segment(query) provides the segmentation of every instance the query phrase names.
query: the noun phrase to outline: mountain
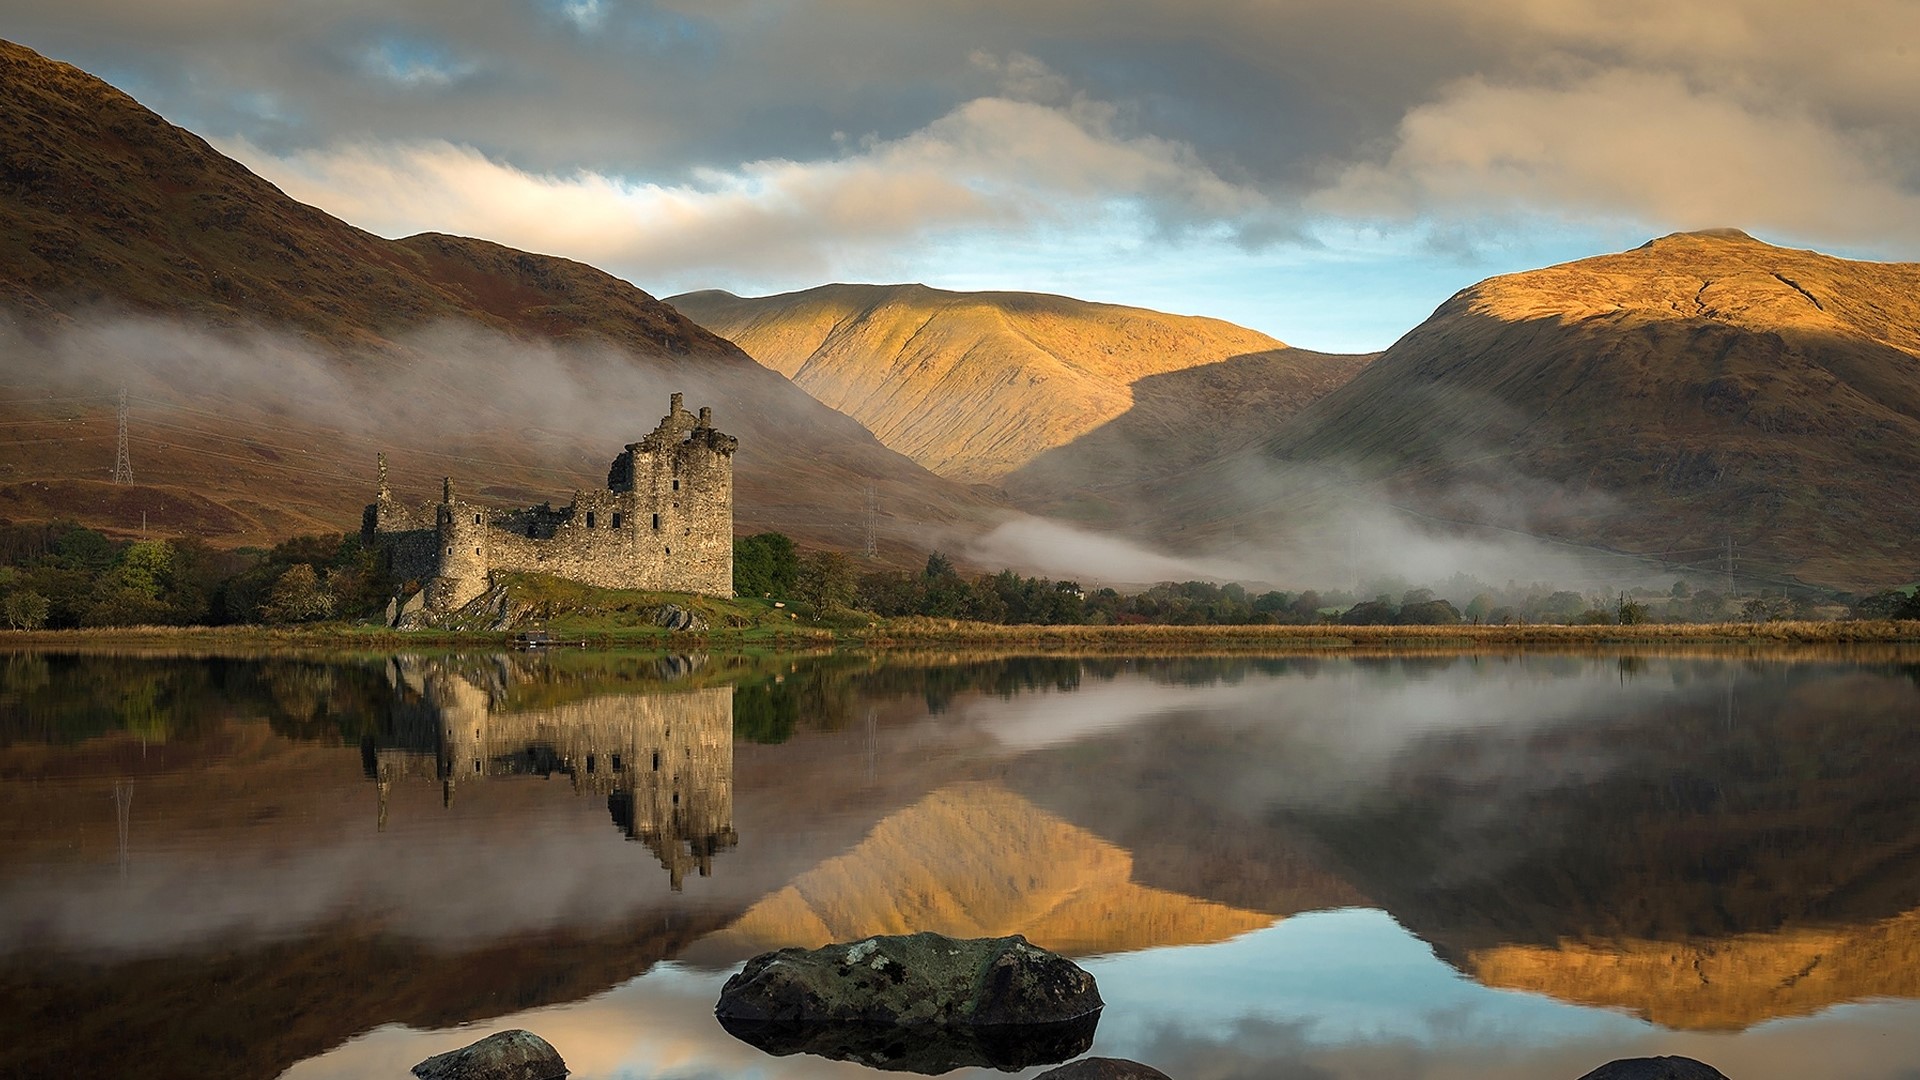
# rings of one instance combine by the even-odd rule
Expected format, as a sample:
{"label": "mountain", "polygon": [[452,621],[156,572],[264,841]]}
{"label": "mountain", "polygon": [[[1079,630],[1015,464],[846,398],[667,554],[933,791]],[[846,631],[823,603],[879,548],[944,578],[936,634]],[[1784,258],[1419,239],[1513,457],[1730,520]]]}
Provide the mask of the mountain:
{"label": "mountain", "polygon": [[[837,285],[754,299],[711,290],[671,297],[671,304],[789,378],[816,398],[864,423],[881,441],[944,477],[975,483],[1000,483],[1045,454],[1121,420],[1142,404],[1142,382],[1213,365],[1231,365],[1231,373],[1156,385],[1153,406],[1133,423],[1177,443],[1172,431],[1208,408],[1221,379],[1245,381],[1252,372],[1287,380],[1294,352],[1268,336],[1223,322],[1040,294],[1011,292],[951,292],[918,285]],[[1086,466],[1076,458],[1051,467],[1052,493]],[[1110,456],[1133,440],[1110,436],[1090,456]],[[1023,485],[1007,484],[1015,498]],[[1308,382],[1325,379],[1318,369]]]}
{"label": "mountain", "polygon": [[1733,230],[1668,235],[1634,250],[1487,280],[1457,294],[1348,383],[1311,406],[1267,441],[1264,463],[1271,468],[1332,466],[1384,485],[1393,497],[1426,513],[1548,533],[1588,544],[1663,557],[1672,565],[1720,570],[1730,543],[1740,570],[1861,591],[1920,577],[1920,503],[1910,478],[1920,474],[1920,264],[1874,264],[1772,246]]}
{"label": "mountain", "polygon": [[[859,544],[863,488],[875,486],[889,512],[882,546],[905,551],[909,525],[973,523],[995,512],[990,499],[929,474],[678,312],[625,282],[577,262],[434,233],[390,242],[300,203],[100,80],[17,45],[0,42],[0,334],[9,357],[0,420],[10,452],[0,471],[0,516],[27,519],[66,517],[124,532],[149,522],[161,534],[192,532],[222,542],[258,542],[305,530],[354,528],[371,489],[373,452],[391,450],[397,487],[425,496],[445,473],[466,477],[484,498],[536,501],[602,483],[607,460],[654,425],[671,390],[714,408],[718,425],[742,439],[735,469],[739,526],[778,528],[815,543]],[[106,484],[114,453],[114,392],[126,386],[134,400],[129,429],[136,485]]]}

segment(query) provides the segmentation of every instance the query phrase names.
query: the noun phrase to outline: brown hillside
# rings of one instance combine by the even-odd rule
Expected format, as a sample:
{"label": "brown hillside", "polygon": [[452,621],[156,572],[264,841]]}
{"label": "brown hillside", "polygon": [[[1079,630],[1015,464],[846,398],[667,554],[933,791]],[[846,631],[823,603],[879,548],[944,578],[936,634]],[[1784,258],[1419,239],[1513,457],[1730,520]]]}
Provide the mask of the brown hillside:
{"label": "brown hillside", "polygon": [[[931,476],[720,339],[628,283],[576,262],[433,233],[390,242],[302,204],[91,75],[0,41],[0,332],[14,324],[0,387],[0,513],[22,517],[69,516],[118,531],[139,528],[142,507],[161,533],[197,531],[228,542],[273,540],[292,528],[353,528],[367,496],[374,450],[393,450],[396,482],[425,494],[445,472],[498,499],[563,498],[571,488],[600,484],[617,447],[651,428],[673,389],[714,408],[719,425],[743,441],[736,468],[740,527],[776,527],[817,543],[859,543],[861,491],[871,482],[882,496],[895,550],[917,541],[917,526],[976,521],[992,509],[980,496]],[[139,495],[93,491],[112,463],[112,393],[124,384],[134,397],[133,452]]]}
{"label": "brown hillside", "polygon": [[1009,499],[1023,509],[1097,525],[1129,528],[1156,515],[1142,506],[1165,505],[1162,499],[1143,500],[1142,492],[1186,486],[1194,470],[1229,455],[1251,451],[1309,405],[1351,381],[1376,354],[1346,355],[1280,348],[1140,378],[1132,386],[1133,407],[1072,441],[1045,451],[1000,482]]}
{"label": "brown hillside", "polygon": [[743,298],[712,290],[670,298],[670,302],[821,400],[865,424],[881,441],[942,476],[969,482],[996,482],[1047,451],[1081,437],[1133,409],[1139,380],[1282,347],[1268,336],[1223,322],[1039,294],[1003,292],[956,293],[915,285],[838,285],[761,298]]}
{"label": "brown hillside", "polygon": [[[1733,230],[1666,236],[1635,250],[1485,281],[1456,295],[1347,385],[1319,402],[1271,441],[1269,462],[1335,464],[1389,484],[1402,498],[1438,515],[1543,530],[1590,543],[1716,568],[1730,538],[1744,570],[1862,590],[1920,578],[1920,507],[1911,478],[1920,474],[1920,264],[1872,264],[1770,246]],[[1510,492],[1505,520],[1490,520],[1484,492]],[[1484,494],[1470,505],[1468,487]]]}

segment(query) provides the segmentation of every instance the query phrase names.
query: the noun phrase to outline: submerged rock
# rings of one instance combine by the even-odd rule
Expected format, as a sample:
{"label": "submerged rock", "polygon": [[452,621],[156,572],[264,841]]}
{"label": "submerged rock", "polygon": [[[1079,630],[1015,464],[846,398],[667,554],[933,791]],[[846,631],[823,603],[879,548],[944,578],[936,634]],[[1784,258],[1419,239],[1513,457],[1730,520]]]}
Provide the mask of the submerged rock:
{"label": "submerged rock", "polygon": [[763,1022],[807,1022],[830,1021],[912,1025],[973,1026],[1062,1023],[1096,1014],[1103,1004],[1092,976],[1070,960],[1030,944],[1021,936],[985,939],[957,939],[926,932],[904,936],[880,936],[810,951],[795,947],[757,956],[725,984],[715,1013],[723,1019]]}
{"label": "submerged rock", "polygon": [[1042,1073],[1034,1080],[1171,1080],[1164,1073],[1154,1068],[1131,1060],[1100,1057],[1089,1057]]}
{"label": "submerged rock", "polygon": [[1614,1060],[1584,1075],[1580,1080],[1729,1080],[1720,1071],[1694,1059],[1676,1056],[1663,1056]]}
{"label": "submerged rock", "polygon": [[542,1038],[526,1030],[516,1029],[495,1034],[459,1049],[428,1058],[413,1067],[412,1072],[422,1080],[561,1080],[569,1071],[564,1061],[555,1049]]}
{"label": "submerged rock", "polygon": [[776,1057],[805,1053],[836,1060],[854,1061],[874,1069],[935,1075],[966,1067],[991,1068],[1009,1072],[1066,1060],[1090,1050],[1100,1016],[1097,1012],[1070,1021],[1046,1024],[949,1025],[884,1023],[857,1021],[757,1021],[720,1017],[721,1026],[736,1038]]}

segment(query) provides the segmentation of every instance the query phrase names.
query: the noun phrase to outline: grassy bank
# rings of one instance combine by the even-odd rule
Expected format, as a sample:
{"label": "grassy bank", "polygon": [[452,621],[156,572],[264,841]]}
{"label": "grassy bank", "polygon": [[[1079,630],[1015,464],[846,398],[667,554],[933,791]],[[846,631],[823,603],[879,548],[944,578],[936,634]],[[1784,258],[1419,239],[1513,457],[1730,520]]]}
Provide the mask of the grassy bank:
{"label": "grassy bank", "polygon": [[[942,649],[1079,653],[1234,652],[1319,652],[1470,651],[1490,649],[1557,649],[1626,646],[1783,646],[1920,645],[1920,621],[1862,621],[1574,626],[1008,626],[919,618],[821,623],[760,601],[708,601],[709,630],[678,633],[604,609],[553,617],[548,624],[555,641],[596,649],[667,651],[781,651],[844,648],[881,652]],[[47,631],[0,631],[0,647],[50,646],[225,651],[229,650],[377,652],[503,648],[512,635],[498,631],[462,630],[395,631],[378,625],[335,622],[286,627],[132,627]],[[649,603],[658,605],[660,594],[647,594]]]}

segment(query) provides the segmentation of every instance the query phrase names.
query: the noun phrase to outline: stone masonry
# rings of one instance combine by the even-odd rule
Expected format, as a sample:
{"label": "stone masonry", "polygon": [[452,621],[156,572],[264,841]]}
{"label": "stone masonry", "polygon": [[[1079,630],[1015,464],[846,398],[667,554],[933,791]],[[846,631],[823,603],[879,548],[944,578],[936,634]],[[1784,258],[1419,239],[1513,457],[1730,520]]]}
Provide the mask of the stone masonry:
{"label": "stone masonry", "polygon": [[596,586],[732,596],[733,521],[732,457],[738,440],[714,429],[709,407],[693,414],[682,407],[682,394],[674,393],[668,412],[653,432],[625,447],[611,465],[605,490],[576,491],[569,506],[501,509],[461,499],[452,478],[445,478],[440,502],[409,506],[396,499],[389,488],[384,454],[380,457],[376,499],[363,513],[363,539],[381,552],[387,569],[399,582],[418,582],[430,610],[450,612],[489,590],[496,571],[542,572]]}

